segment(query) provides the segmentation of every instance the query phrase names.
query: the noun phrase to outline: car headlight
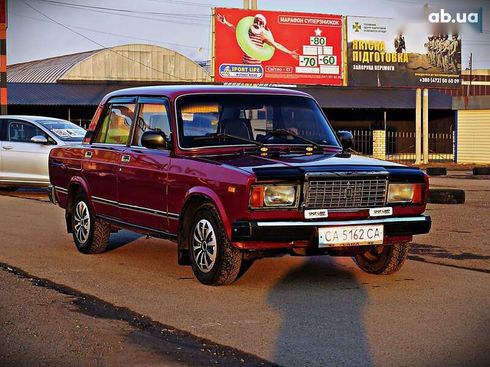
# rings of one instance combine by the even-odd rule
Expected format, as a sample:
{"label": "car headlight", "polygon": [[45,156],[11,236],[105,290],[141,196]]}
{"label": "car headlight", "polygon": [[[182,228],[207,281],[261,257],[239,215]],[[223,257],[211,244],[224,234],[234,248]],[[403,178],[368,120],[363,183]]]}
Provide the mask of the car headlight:
{"label": "car headlight", "polygon": [[298,189],[298,185],[284,185],[280,184],[278,185],[254,185],[251,190],[250,205],[253,208],[285,207],[293,207],[297,206]]}
{"label": "car headlight", "polygon": [[395,184],[389,183],[388,190],[387,203],[411,203],[416,204],[422,202],[423,194],[423,189],[424,185],[419,183],[414,184],[410,183],[399,184]]}

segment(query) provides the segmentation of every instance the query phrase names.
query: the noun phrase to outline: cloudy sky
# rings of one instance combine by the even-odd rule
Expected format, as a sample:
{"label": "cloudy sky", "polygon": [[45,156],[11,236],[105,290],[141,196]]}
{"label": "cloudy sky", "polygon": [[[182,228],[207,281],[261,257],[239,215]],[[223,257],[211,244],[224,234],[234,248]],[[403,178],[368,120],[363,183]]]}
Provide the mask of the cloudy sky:
{"label": "cloudy sky", "polygon": [[[243,0],[45,0],[8,0],[9,25],[8,30],[8,64],[16,63],[129,43],[147,43],[159,45],[173,49],[195,60],[206,60],[210,59],[211,19],[211,8],[216,6],[221,7],[243,7]],[[450,9],[459,6],[458,11],[471,12],[479,7],[483,7],[483,34],[466,25],[459,28],[463,41],[463,69],[468,66],[469,52],[473,53],[473,67],[490,69],[490,0],[444,0],[438,1],[396,0],[258,0],[258,8],[266,10],[285,10],[347,15],[392,17],[402,22],[411,22],[422,12],[424,4],[428,2],[431,10]],[[461,9],[461,2],[465,7]]]}

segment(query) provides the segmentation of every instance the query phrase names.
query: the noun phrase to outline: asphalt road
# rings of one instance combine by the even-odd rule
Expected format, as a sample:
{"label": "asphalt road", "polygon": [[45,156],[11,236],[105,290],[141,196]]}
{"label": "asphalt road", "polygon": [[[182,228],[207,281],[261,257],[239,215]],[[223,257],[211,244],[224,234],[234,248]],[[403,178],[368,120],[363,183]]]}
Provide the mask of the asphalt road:
{"label": "asphalt road", "polygon": [[433,179],[432,185],[468,187],[465,205],[430,205],[429,210],[435,221],[431,235],[417,237],[410,259],[399,273],[386,277],[363,274],[350,259],[288,257],[258,260],[232,287],[206,287],[196,281],[190,268],[177,266],[175,245],[166,241],[145,238],[128,232],[121,232],[114,236],[110,252],[99,255],[83,255],[77,252],[63,225],[63,211],[39,198],[20,193],[21,198],[0,195],[0,327],[8,337],[0,338],[0,365],[24,365],[37,360],[40,365],[52,365],[56,361],[69,365],[106,364],[191,365],[268,365],[267,361],[286,366],[443,366],[487,366],[490,353],[490,275],[488,237],[490,230],[490,181],[457,178]]}

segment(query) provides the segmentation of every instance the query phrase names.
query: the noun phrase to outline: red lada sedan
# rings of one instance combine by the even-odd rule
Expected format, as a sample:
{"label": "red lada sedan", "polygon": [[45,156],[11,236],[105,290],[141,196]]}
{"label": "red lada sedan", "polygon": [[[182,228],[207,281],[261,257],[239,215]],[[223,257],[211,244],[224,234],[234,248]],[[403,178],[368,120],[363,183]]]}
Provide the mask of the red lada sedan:
{"label": "red lada sedan", "polygon": [[158,86],[126,89],[111,93],[102,100],[82,145],[55,148],[50,152],[49,165],[52,200],[66,210],[66,224],[79,251],[86,253],[99,253],[106,249],[112,232],[124,228],[151,236],[170,239],[177,243],[178,261],[180,265],[191,265],[196,278],[204,284],[227,284],[233,282],[244,267],[256,258],[281,254],[351,256],[363,271],[375,274],[389,274],[399,270],[407,256],[412,235],[427,233],[431,225],[430,217],[423,215],[428,197],[428,177],[421,170],[383,161],[356,156],[349,153],[353,136],[346,132],[335,134],[317,102],[308,94],[286,89],[209,86]]}

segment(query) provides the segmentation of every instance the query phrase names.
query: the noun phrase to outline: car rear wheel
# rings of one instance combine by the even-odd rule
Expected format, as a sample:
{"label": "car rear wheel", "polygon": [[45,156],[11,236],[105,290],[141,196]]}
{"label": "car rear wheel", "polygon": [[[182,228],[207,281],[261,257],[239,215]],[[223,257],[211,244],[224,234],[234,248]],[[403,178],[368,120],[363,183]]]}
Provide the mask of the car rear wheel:
{"label": "car rear wheel", "polygon": [[397,272],[402,266],[408,256],[409,248],[409,244],[393,244],[395,245],[377,246],[368,249],[364,252],[360,252],[353,257],[360,269],[368,273],[375,274],[388,275]]}
{"label": "car rear wheel", "polygon": [[76,198],[71,217],[72,230],[74,241],[78,250],[83,253],[88,254],[92,254],[104,252],[106,250],[109,240],[111,229],[109,224],[95,218],[92,213],[88,204],[87,200],[83,194],[79,194]]}
{"label": "car rear wheel", "polygon": [[213,205],[205,204],[200,207],[195,213],[190,225],[189,242],[189,255],[192,268],[196,277],[201,283],[209,285],[223,285],[232,283],[238,276],[241,268],[242,258],[242,253],[237,249],[233,247],[227,237],[218,213]]}

